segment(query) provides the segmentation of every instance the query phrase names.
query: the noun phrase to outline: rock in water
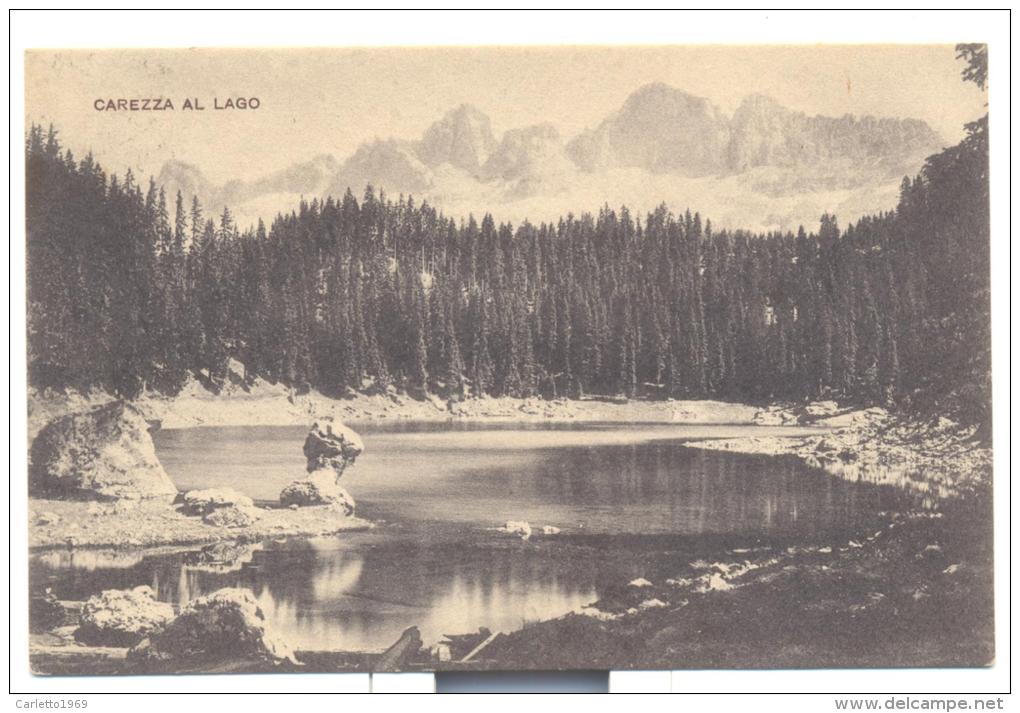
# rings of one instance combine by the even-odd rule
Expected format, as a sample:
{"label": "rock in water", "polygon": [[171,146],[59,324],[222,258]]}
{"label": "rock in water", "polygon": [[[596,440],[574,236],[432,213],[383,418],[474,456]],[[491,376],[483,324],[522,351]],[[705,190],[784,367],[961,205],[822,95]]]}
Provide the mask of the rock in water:
{"label": "rock in water", "polygon": [[261,660],[276,662],[295,659],[289,646],[268,630],[264,614],[250,591],[236,588],[226,588],[191,601],[164,629],[138,644],[128,652],[129,658],[146,661],[164,661]]}
{"label": "rock in water", "polygon": [[281,491],[280,501],[283,506],[298,507],[321,505],[330,505],[348,515],[353,514],[355,507],[355,503],[353,499],[337,482],[339,476],[331,468],[323,468],[310,473],[306,478],[292,482]]}
{"label": "rock in water", "polygon": [[307,462],[308,476],[293,482],[282,490],[280,496],[281,505],[293,507],[328,505],[347,515],[353,514],[355,506],[354,500],[337,482],[347,466],[351,465],[365,449],[359,435],[339,422],[332,419],[324,419],[314,423],[306,438],[303,449]]}
{"label": "rock in water", "polygon": [[531,525],[526,521],[507,521],[503,527],[499,529],[504,532],[518,536],[525,540],[531,539],[532,531]]}
{"label": "rock in water", "polygon": [[147,586],[141,586],[131,590],[107,590],[90,598],[85,604],[80,615],[79,626],[74,635],[77,640],[88,645],[126,647],[133,646],[149,636],[161,631],[174,616],[174,610],[170,604],[157,601],[151,588]]}
{"label": "rock in water", "polygon": [[338,421],[331,419],[323,419],[314,423],[307,436],[303,448],[303,452],[307,460],[307,471],[311,473],[325,468],[332,468],[338,477],[342,474],[345,468],[353,463],[364,450],[362,440],[358,434]]}
{"label": "rock in water", "polygon": [[184,496],[184,510],[187,514],[196,515],[204,515],[216,509],[230,506],[241,507],[253,507],[254,503],[251,498],[238,492],[231,488],[212,488],[210,489],[188,491]]}
{"label": "rock in water", "polygon": [[153,498],[173,499],[178,492],[157,458],[147,423],[136,409],[122,401],[116,401],[85,413],[73,414],[55,419],[42,429],[32,444],[29,478],[30,491],[33,496],[66,499],[103,499],[107,500]]}

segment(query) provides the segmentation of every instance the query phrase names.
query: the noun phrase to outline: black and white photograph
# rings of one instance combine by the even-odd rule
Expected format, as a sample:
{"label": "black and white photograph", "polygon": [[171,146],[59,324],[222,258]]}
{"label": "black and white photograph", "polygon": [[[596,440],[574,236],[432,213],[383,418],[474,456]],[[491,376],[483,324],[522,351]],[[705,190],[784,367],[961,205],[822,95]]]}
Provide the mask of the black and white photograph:
{"label": "black and white photograph", "polygon": [[27,401],[27,474],[28,505],[28,571],[28,659],[34,676],[525,671],[980,668],[996,663],[994,583],[989,88],[988,45],[960,43],[573,45],[29,49],[25,54],[24,148]]}

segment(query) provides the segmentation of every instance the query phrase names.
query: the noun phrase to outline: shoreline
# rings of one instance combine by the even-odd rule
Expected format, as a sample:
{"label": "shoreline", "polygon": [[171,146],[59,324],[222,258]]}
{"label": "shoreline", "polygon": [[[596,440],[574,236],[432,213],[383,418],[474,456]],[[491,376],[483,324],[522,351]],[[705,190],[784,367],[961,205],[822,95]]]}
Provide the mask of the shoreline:
{"label": "shoreline", "polygon": [[[314,391],[300,396],[288,388],[258,380],[250,386],[230,382],[220,394],[213,394],[193,380],[175,397],[147,394],[131,402],[151,424],[165,430],[210,427],[306,426],[318,418],[331,417],[347,423],[397,423],[420,422],[593,424],[728,425],[739,426],[797,424],[798,420],[792,413],[775,419],[776,407],[761,408],[753,405],[709,400],[551,400],[488,397],[449,403],[433,396],[418,400],[393,392],[333,399]],[[28,498],[30,553],[66,548],[154,548],[252,540],[282,536],[319,536],[374,527],[369,521],[320,508],[287,509],[260,502],[261,519],[245,527],[226,527],[207,524],[199,518],[184,515],[176,505],[143,501],[89,502]],[[32,438],[48,421],[69,413],[94,409],[115,399],[105,392],[32,392],[29,396],[29,431]]]}
{"label": "shoreline", "polygon": [[[797,406],[774,404],[766,407],[708,400],[621,401],[484,398],[446,404],[437,398],[418,400],[392,393],[333,400],[315,392],[298,397],[282,386],[257,381],[250,389],[233,386],[216,396],[193,382],[177,397],[146,395],[132,403],[151,421],[168,430],[224,426],[306,426],[317,418],[332,417],[350,423],[383,423],[434,422],[560,424],[723,425],[764,427],[759,435],[707,437],[683,442],[684,447],[763,455],[792,455],[839,478],[897,486],[925,496],[932,507],[940,500],[978,486],[991,466],[991,449],[976,444],[973,432],[942,418],[933,423],[907,422],[877,407],[846,410],[831,401]],[[230,528],[205,524],[198,518],[185,516],[172,505],[140,502],[94,503],[29,498],[30,552],[65,547],[150,547],[191,545],[279,536],[312,536],[373,527],[369,521],[312,508],[295,511],[260,503],[261,519],[250,526]],[[53,417],[102,405],[113,399],[108,393],[31,393],[29,403],[31,431],[36,432]],[[784,434],[768,433],[768,426],[798,427],[800,431]]]}
{"label": "shoreline", "polygon": [[[333,400],[314,393],[298,398],[274,387],[240,395],[187,394],[173,399],[146,397],[136,403],[146,416],[166,427],[305,425],[313,418],[330,415],[349,422],[422,421],[677,424],[812,427],[810,434],[708,438],[684,442],[684,447],[778,456],[792,455],[837,477],[893,485],[924,496],[919,506],[892,515],[886,527],[829,545],[811,542],[784,548],[734,550],[717,562],[666,559],[632,582],[611,583],[598,599],[570,613],[498,634],[483,654],[468,663],[437,659],[425,648],[403,666],[420,670],[496,670],[512,662],[539,661],[565,667],[596,664],[623,645],[632,651],[635,666],[652,667],[666,653],[708,668],[749,667],[755,663],[752,641],[773,645],[783,667],[935,665],[966,659],[969,665],[987,665],[995,653],[985,614],[993,607],[981,582],[992,577],[987,516],[991,478],[991,449],[978,443],[975,432],[944,419],[909,421],[877,408],[847,410],[830,403],[764,407],[709,401],[559,401],[484,399],[447,405],[436,399],[415,401],[392,394]],[[247,528],[212,527],[166,503],[90,503],[30,499],[30,553],[100,558],[124,547],[133,555],[219,543],[250,547],[272,538],[330,535],[374,529],[373,523],[319,506],[292,510],[259,503],[262,517]],[[33,644],[37,667],[46,673],[119,672],[119,652],[58,643],[49,632]],[[363,652],[301,652],[308,665],[294,670],[371,670],[374,657]],[[38,400],[29,408],[36,416],[101,404],[102,396]],[[956,642],[929,637],[916,652],[902,653],[917,633],[942,620],[953,620]],[[802,625],[790,630],[775,627],[776,613],[792,606],[803,613]],[[874,644],[863,664],[858,650]]]}
{"label": "shoreline", "polygon": [[[573,612],[502,634],[486,653],[486,661],[449,665],[450,670],[499,669],[515,661],[541,661],[543,665],[570,668],[582,661],[596,666],[622,647],[631,652],[632,667],[653,669],[662,658],[688,661],[691,668],[762,668],[760,652],[765,646],[773,653],[767,668],[896,667],[989,666],[994,660],[991,539],[989,502],[971,499],[953,502],[943,513],[910,511],[893,516],[888,524],[869,534],[832,544],[753,549],[713,562],[678,557],[672,565],[649,568],[644,577],[611,587],[601,599]],[[797,612],[797,625],[789,626],[789,613]]]}
{"label": "shoreline", "polygon": [[[307,426],[317,418],[332,417],[345,422],[467,421],[488,422],[607,422],[705,424],[754,424],[756,416],[769,412],[769,407],[714,400],[652,400],[593,397],[579,400],[499,397],[470,398],[460,401],[446,401],[432,394],[418,400],[392,390],[379,394],[357,394],[349,397],[333,398],[315,391],[299,394],[286,387],[257,379],[250,387],[230,383],[216,395],[192,380],[176,397],[146,393],[131,402],[147,419],[166,429],[180,429],[207,426]],[[115,399],[106,392],[60,392],[31,390],[29,394],[29,438],[50,420],[70,412],[92,409]],[[781,425],[777,423],[763,423],[759,425]]]}

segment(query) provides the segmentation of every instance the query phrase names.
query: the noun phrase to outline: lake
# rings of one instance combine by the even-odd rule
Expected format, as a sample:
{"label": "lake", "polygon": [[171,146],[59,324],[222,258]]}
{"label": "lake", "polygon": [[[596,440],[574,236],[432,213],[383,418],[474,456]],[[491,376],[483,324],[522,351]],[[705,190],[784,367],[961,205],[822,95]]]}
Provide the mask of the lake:
{"label": "lake", "polygon": [[[427,645],[445,635],[471,632],[482,626],[507,632],[532,621],[556,617],[598,599],[602,589],[643,575],[652,564],[689,562],[698,558],[735,556],[732,549],[838,541],[882,521],[885,512],[903,507],[906,496],[897,488],[841,480],[790,457],[756,456],[684,447],[683,440],[796,433],[804,430],[770,427],[603,424],[538,426],[445,423],[351,424],[362,434],[367,450],[341,480],[358,504],[358,514],[379,524],[374,530],[330,537],[269,542],[243,553],[233,567],[196,566],[190,553],[48,552],[32,557],[33,587],[51,586],[60,599],[82,599],[101,590],[150,584],[161,599],[179,604],[225,586],[252,589],[271,623],[300,650],[381,650],[394,642],[404,628],[417,624]],[[212,427],[157,432],[155,439],[159,457],[180,490],[229,486],[260,500],[275,501],[282,488],[305,471],[301,447],[307,429],[297,427]],[[546,524],[560,529],[560,534],[524,540],[496,530],[508,520],[527,520],[539,533]]]}

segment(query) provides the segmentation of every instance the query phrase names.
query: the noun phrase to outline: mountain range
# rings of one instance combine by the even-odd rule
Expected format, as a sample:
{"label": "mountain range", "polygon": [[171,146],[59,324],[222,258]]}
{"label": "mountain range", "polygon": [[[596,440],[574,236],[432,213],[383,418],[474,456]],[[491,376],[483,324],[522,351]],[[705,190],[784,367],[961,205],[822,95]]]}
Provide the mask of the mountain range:
{"label": "mountain range", "polygon": [[672,210],[697,209],[719,226],[757,230],[794,229],[800,224],[813,226],[823,212],[834,212],[844,221],[894,206],[902,176],[917,172],[925,157],[943,147],[942,139],[922,120],[907,119],[807,116],[760,94],[746,97],[731,116],[723,113],[708,100],[660,83],[642,86],[628,97],[620,109],[575,137],[563,138],[553,124],[545,123],[508,130],[497,139],[488,116],[471,105],[459,105],[434,123],[417,140],[379,139],[364,143],[344,161],[324,154],[268,175],[212,185],[196,166],[177,161],[166,162],[157,179],[171,194],[198,195],[207,207],[228,205],[242,225],[295,208],[298,199],[342,195],[349,187],[359,198],[368,183],[392,197],[402,194],[428,200],[450,215],[491,212],[498,220],[554,220],[564,214],[624,204],[636,211],[650,210],[664,201]]}

